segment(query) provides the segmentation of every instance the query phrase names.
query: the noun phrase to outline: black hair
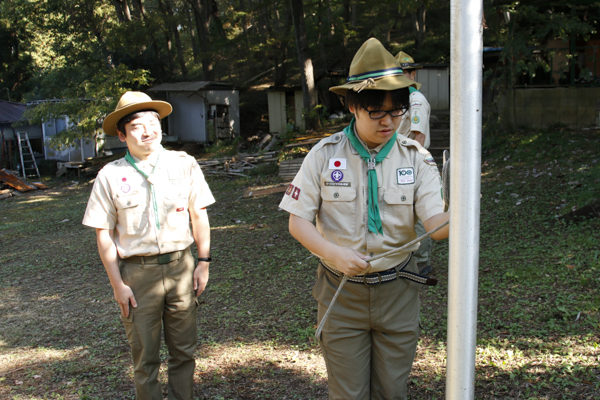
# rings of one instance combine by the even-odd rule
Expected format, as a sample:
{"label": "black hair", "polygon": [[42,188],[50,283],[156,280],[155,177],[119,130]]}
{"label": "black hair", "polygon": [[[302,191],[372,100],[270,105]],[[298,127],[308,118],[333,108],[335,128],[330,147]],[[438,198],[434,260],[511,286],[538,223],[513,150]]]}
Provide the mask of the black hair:
{"label": "black hair", "polygon": [[381,108],[385,100],[387,93],[390,93],[393,106],[395,109],[408,108],[410,103],[409,96],[409,92],[408,88],[403,88],[390,91],[378,90],[364,90],[359,93],[350,89],[346,91],[345,101],[348,106],[370,108],[377,110]]}
{"label": "black hair", "polygon": [[130,122],[136,119],[144,116],[149,113],[155,116],[160,123],[161,119],[159,113],[155,110],[149,109],[145,109],[147,110],[142,110],[133,112],[123,117],[118,121],[117,126],[117,130],[125,135],[126,135],[125,125]]}

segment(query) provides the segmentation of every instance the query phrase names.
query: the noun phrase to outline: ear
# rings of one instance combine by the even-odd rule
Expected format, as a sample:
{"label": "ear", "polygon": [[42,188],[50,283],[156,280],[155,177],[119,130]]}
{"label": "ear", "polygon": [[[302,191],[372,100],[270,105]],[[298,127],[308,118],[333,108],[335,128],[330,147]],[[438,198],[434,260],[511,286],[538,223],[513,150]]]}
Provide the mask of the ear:
{"label": "ear", "polygon": [[118,136],[120,141],[122,142],[126,142],[126,137],[121,131],[117,130]]}
{"label": "ear", "polygon": [[353,114],[356,114],[356,109],[353,105],[349,105],[348,107],[349,111]]}

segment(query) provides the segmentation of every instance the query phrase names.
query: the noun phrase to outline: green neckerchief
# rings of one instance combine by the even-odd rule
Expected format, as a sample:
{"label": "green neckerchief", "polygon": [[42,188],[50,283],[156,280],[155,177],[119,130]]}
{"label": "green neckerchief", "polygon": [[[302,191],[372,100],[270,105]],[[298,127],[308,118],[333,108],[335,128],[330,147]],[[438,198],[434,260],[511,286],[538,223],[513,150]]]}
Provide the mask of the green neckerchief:
{"label": "green neckerchief", "polygon": [[143,171],[136,165],[137,163],[128,150],[127,151],[125,158],[135,169],[147,179],[151,189],[151,197],[154,214],[155,218],[155,222],[157,230],[160,230],[160,224],[159,220],[158,207],[156,198],[156,194],[154,184],[148,179],[154,172],[157,166],[160,156],[161,151],[162,153],[162,147],[158,152],[155,164],[150,175],[148,175]]}
{"label": "green neckerchief", "polygon": [[368,168],[368,220],[368,228],[370,232],[383,234],[382,223],[380,216],[378,201],[378,185],[377,174],[375,166],[383,160],[384,160],[396,142],[397,132],[395,132],[388,142],[384,145],[375,158],[372,158],[368,151],[364,147],[354,133],[354,129],[355,119],[353,118],[349,125],[343,131],[349,139],[353,146],[364,160],[367,164]]}
{"label": "green neckerchief", "polygon": [[409,88],[409,93],[411,94],[415,92],[420,92],[417,89],[411,86]]}

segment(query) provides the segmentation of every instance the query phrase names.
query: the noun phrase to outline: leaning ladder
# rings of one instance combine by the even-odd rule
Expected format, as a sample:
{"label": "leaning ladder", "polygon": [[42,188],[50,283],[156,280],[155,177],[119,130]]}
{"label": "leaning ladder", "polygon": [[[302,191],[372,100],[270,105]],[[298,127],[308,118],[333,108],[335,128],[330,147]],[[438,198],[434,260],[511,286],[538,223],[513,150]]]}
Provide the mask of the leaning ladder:
{"label": "leaning ladder", "polygon": [[[40,175],[31,146],[28,136],[26,132],[18,132],[17,135],[18,140],[20,157],[22,169],[22,173],[25,180],[29,177],[35,176],[40,177]],[[21,136],[23,134],[24,138]]]}

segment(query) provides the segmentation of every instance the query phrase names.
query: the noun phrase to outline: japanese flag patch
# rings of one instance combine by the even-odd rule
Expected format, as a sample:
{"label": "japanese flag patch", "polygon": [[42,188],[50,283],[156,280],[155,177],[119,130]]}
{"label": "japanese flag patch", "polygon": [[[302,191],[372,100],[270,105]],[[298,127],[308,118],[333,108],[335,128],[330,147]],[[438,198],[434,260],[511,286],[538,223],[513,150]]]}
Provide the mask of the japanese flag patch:
{"label": "japanese flag patch", "polygon": [[346,169],[346,159],[344,158],[333,158],[329,160],[329,169],[333,169],[344,170]]}
{"label": "japanese flag patch", "polygon": [[415,179],[414,168],[412,167],[409,167],[405,168],[401,168],[397,169],[397,183],[400,185],[413,184],[415,183]]}

